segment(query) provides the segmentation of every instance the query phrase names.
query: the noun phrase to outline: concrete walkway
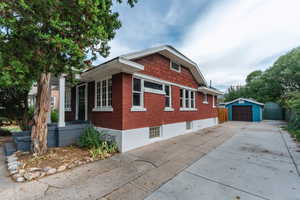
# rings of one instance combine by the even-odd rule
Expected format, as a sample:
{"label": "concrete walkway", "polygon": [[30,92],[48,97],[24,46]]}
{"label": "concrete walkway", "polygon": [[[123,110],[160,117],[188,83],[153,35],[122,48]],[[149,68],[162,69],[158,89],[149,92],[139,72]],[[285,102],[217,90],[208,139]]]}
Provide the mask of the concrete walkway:
{"label": "concrete walkway", "polygon": [[287,133],[279,129],[281,124],[277,122],[266,121],[259,123],[244,123],[245,127],[237,134],[225,143],[203,157],[187,168],[148,197],[147,200],[168,200],[183,199],[188,200],[192,199],[211,200],[239,200],[300,200],[300,176],[299,172],[300,166],[300,153],[296,151],[300,148],[290,137]]}
{"label": "concrete walkway", "polygon": [[[24,200],[43,199],[70,199],[74,200],[79,199],[111,199],[109,200],[119,199],[126,200],[143,199],[159,188],[164,183],[224,142],[236,134],[240,133],[247,124],[243,123],[228,123],[196,132],[176,137],[165,141],[159,142],[122,154],[117,155],[109,159],[96,162],[41,179],[40,180],[26,183],[15,183],[10,180],[2,166],[0,169],[0,199],[12,199],[16,200],[20,199]],[[5,159],[0,159],[3,167]]]}

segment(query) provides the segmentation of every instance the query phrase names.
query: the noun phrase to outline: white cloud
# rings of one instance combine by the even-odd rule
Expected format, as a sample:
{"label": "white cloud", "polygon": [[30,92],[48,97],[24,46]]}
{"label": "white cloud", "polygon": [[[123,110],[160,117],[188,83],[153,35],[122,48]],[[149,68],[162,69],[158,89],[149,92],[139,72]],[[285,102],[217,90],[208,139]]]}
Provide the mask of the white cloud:
{"label": "white cloud", "polygon": [[275,61],[273,55],[278,55],[300,44],[300,28],[299,24],[300,14],[299,10],[300,6],[300,1],[296,0],[244,0],[240,1],[232,0],[222,2],[211,9],[208,15],[197,20],[191,28],[186,33],[179,49],[185,54],[197,62],[208,80],[213,80],[214,85],[221,85],[238,84],[243,83],[247,74],[256,69],[269,67],[260,65],[267,57],[272,58],[269,62]]}

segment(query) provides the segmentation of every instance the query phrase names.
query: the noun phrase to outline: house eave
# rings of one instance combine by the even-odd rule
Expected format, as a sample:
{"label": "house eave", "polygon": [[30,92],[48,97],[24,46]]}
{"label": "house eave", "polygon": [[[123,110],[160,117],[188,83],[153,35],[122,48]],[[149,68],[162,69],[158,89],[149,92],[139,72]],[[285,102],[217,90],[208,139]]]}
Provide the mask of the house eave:
{"label": "house eave", "polygon": [[200,92],[207,93],[205,94],[218,95],[223,95],[224,93],[220,91],[210,88],[202,86],[203,87],[199,87],[198,90]]}
{"label": "house eave", "polygon": [[90,81],[95,80],[103,78],[101,77],[110,76],[119,73],[127,73],[132,74],[142,70],[144,70],[144,66],[140,64],[133,62],[122,57],[118,57],[106,63],[105,63],[98,66],[93,69],[92,69],[81,74],[81,80],[84,81]]}
{"label": "house eave", "polygon": [[164,45],[164,46],[157,47],[138,52],[134,53],[127,54],[122,56],[128,60],[131,60],[140,58],[151,54],[158,53],[168,58],[173,61],[186,67],[190,69],[194,77],[198,83],[203,85],[207,85],[207,83],[204,77],[197,64],[182,54],[174,48],[173,47],[168,45]]}

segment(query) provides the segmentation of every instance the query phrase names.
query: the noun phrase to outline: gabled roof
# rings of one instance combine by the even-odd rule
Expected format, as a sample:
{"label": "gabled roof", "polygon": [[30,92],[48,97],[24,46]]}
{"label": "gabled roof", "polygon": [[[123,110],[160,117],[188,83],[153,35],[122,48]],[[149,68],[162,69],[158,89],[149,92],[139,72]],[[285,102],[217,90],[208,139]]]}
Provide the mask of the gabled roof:
{"label": "gabled roof", "polygon": [[194,77],[198,83],[198,84],[203,85],[207,85],[207,83],[197,64],[181,53],[173,47],[169,45],[165,45],[157,47],[156,47],[136,52],[123,55],[119,56],[126,59],[131,60],[139,58],[156,53],[158,53],[166,57],[179,64],[181,64],[186,67],[190,69]]}
{"label": "gabled roof", "polygon": [[241,100],[250,102],[256,104],[263,106],[264,106],[264,104],[256,101],[252,99],[243,98],[239,98],[232,101],[223,103],[226,105],[231,104],[237,101],[241,101]]}

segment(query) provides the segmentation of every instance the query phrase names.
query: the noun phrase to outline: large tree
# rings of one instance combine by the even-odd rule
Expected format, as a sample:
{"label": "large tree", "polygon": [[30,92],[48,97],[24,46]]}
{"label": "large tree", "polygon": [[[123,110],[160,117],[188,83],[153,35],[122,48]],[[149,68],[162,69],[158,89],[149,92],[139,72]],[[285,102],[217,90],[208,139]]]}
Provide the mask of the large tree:
{"label": "large tree", "polygon": [[[29,78],[37,82],[38,87],[36,111],[34,117],[31,138],[32,136],[33,151],[38,155],[45,153],[47,150],[47,116],[50,108],[49,85],[51,76],[57,76],[61,74],[68,74],[71,79],[74,75],[86,67],[99,56],[106,57],[109,53],[109,47],[108,42],[114,38],[117,29],[121,28],[121,23],[118,18],[118,13],[112,11],[113,2],[122,3],[122,0],[13,0],[2,0],[0,3],[0,54],[2,58],[1,71],[4,77],[5,84],[26,82]],[[126,0],[132,7],[138,0]]]}
{"label": "large tree", "polygon": [[252,72],[247,76],[246,81],[246,85],[237,87],[230,87],[225,95],[225,101],[229,101],[235,98],[240,97],[253,98],[261,102],[273,101],[278,102],[284,105],[289,97],[291,93],[295,93],[300,91],[300,47],[294,49],[286,54],[278,58],[276,62],[270,68],[263,72],[259,70]]}

